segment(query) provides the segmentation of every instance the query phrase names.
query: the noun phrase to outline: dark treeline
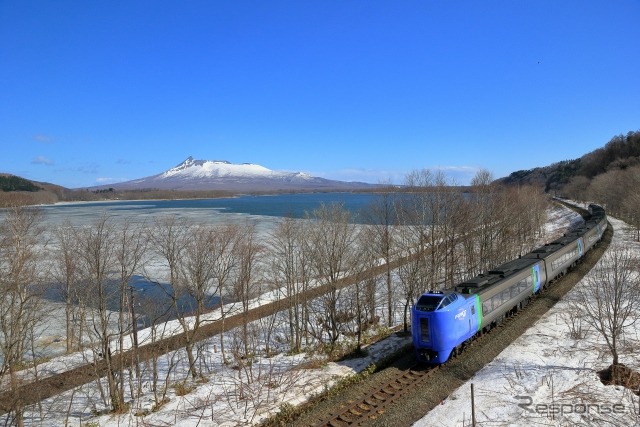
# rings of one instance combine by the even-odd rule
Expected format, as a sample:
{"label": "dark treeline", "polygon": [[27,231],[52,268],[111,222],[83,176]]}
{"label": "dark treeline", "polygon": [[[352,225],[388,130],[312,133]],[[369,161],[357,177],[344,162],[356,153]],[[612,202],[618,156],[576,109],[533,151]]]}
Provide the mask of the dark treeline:
{"label": "dark treeline", "polygon": [[16,176],[10,175],[0,175],[0,191],[7,192],[18,191],[33,192],[38,191],[42,189],[30,181]]}

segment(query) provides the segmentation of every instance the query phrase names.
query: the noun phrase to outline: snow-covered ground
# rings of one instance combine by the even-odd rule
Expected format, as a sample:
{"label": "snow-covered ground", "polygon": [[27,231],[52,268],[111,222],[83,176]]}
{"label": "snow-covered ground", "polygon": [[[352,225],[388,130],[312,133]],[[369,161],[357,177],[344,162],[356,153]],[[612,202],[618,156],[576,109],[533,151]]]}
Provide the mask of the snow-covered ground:
{"label": "snow-covered ground", "polygon": [[[155,395],[151,389],[152,373],[150,364],[143,364],[141,375],[145,380],[141,389],[133,392],[127,377],[125,381],[130,411],[121,415],[99,415],[103,408],[100,404],[100,389],[92,383],[47,400],[27,414],[29,424],[49,426],[74,425],[127,426],[148,425],[217,426],[254,425],[279,410],[283,403],[296,405],[307,400],[342,378],[359,372],[402,346],[410,345],[410,338],[392,337],[371,346],[368,357],[337,363],[315,363],[313,355],[289,355],[282,353],[272,357],[257,357],[250,366],[238,361],[224,363],[220,350],[220,336],[204,342],[199,364],[205,375],[195,381],[188,380],[185,351],[177,351],[158,359],[158,387]],[[604,387],[596,374],[611,363],[600,337],[591,331],[584,340],[572,340],[569,336],[570,328],[564,317],[569,303],[561,301],[548,314],[474,377],[476,418],[479,426],[516,425],[563,425],[582,424],[638,425],[637,410],[639,400],[628,391],[618,387]],[[457,426],[470,425],[470,384],[465,384],[415,425],[422,426]],[[40,366],[40,375],[56,372],[92,358],[90,352],[57,358]],[[575,220],[575,214],[563,209],[554,209],[547,230],[548,240]],[[614,243],[630,241],[621,222],[610,218],[615,230]],[[630,351],[625,351],[620,361],[635,369],[639,369],[640,359]],[[237,336],[230,332],[224,338],[227,354],[238,343]],[[639,341],[637,331],[627,337],[627,347],[632,348]],[[165,333],[180,330],[174,322],[166,325]],[[140,340],[150,339],[149,329],[140,333]],[[263,296],[262,303],[272,300],[274,296]],[[295,369],[303,363],[310,364],[306,369]],[[255,330],[259,331],[267,326],[258,324]]]}
{"label": "snow-covered ground", "polygon": [[[571,302],[579,288],[588,285],[584,278],[563,300],[558,302],[548,313],[490,363],[421,420],[414,426],[471,426],[471,383],[474,387],[475,416],[477,425],[486,426],[548,426],[585,425],[640,426],[640,398],[625,388],[617,386],[604,386],[598,377],[598,371],[605,369],[611,364],[611,357],[603,340],[597,332],[589,329],[583,339],[572,339],[569,315]],[[635,370],[640,370],[640,323],[626,335],[620,362]],[[640,246],[626,230],[626,225],[617,219],[608,218],[614,229],[613,245],[630,245],[640,253]],[[588,328],[583,321],[583,328]]]}

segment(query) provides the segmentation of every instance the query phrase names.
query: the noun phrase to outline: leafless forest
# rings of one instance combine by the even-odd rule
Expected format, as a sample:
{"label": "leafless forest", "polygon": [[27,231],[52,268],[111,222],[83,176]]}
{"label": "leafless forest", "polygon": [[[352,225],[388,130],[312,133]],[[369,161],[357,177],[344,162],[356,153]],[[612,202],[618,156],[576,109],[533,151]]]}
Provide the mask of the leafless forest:
{"label": "leafless forest", "polygon": [[[108,366],[106,378],[98,383],[95,407],[122,413],[146,386],[153,391],[156,408],[165,402],[168,386],[176,383],[174,376],[158,371],[158,357],[129,367],[111,357],[137,341],[137,324],[131,317],[144,317],[152,331],[148,340],[158,339],[168,312],[174,313],[182,333],[188,338],[185,348],[187,374],[177,382],[184,386],[217,373],[203,354],[206,343],[189,340],[206,323],[212,297],[219,296],[223,322],[230,302],[248,314],[253,299],[268,292],[275,298],[290,298],[287,310],[256,322],[246,322],[231,333],[232,339],[219,341],[221,357],[245,379],[237,387],[255,385],[263,374],[252,367],[251,359],[260,354],[311,352],[329,358],[359,350],[367,337],[403,322],[406,329],[410,305],[422,291],[447,287],[530,250],[544,234],[548,198],[534,187],[495,187],[491,175],[484,170],[476,175],[470,193],[463,194],[440,174],[423,169],[407,176],[407,191],[381,193],[367,211],[367,225],[352,223],[351,214],[340,205],[324,205],[307,214],[304,220],[283,218],[268,236],[258,234],[250,222],[243,225],[204,226],[179,217],[165,216],[147,224],[117,223],[107,216],[96,218],[89,227],[68,223],[47,230],[47,220],[36,207],[14,206],[6,210],[0,225],[0,383],[5,391],[16,389],[24,380],[24,369],[38,376],[38,366],[47,360],[37,348],[39,328],[51,314],[46,297],[54,295],[65,304],[66,352],[85,350],[87,361],[104,360]],[[129,283],[134,275],[148,277],[150,265],[163,269],[163,280],[150,279],[166,297],[163,304],[136,301]],[[6,424],[24,425],[25,406],[18,400],[3,417]],[[331,290],[315,300],[297,299],[305,290],[323,284]],[[360,278],[353,287],[341,288],[337,282],[348,276]],[[367,274],[373,267],[387,266],[378,277]],[[403,257],[408,261],[393,270],[390,262]],[[34,411],[47,412],[47,407],[41,406]]]}

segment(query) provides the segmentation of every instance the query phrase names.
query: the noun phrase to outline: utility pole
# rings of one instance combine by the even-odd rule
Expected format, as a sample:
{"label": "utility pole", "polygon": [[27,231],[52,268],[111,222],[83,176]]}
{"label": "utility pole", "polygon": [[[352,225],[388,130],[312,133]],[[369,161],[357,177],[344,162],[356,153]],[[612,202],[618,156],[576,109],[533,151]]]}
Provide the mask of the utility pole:
{"label": "utility pole", "polygon": [[472,422],[472,426],[474,427],[476,426],[475,413],[474,394],[474,385],[475,384],[471,383],[471,402]]}

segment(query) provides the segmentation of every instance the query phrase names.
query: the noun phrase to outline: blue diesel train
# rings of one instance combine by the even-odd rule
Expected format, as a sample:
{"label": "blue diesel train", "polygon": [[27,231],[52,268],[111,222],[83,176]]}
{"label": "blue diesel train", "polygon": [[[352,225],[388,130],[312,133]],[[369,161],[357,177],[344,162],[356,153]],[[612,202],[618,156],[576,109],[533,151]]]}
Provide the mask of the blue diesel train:
{"label": "blue diesel train", "polygon": [[518,259],[503,264],[493,270],[470,279],[444,291],[430,291],[421,295],[412,309],[412,338],[418,360],[431,364],[440,364],[445,362],[480,332],[491,328],[507,315],[515,312],[524,306],[532,295],[536,294],[555,279],[563,275],[583,257],[601,238],[607,226],[607,218],[603,208],[593,204],[589,206],[590,217],[581,227],[566,234],[562,237],[535,250]]}

